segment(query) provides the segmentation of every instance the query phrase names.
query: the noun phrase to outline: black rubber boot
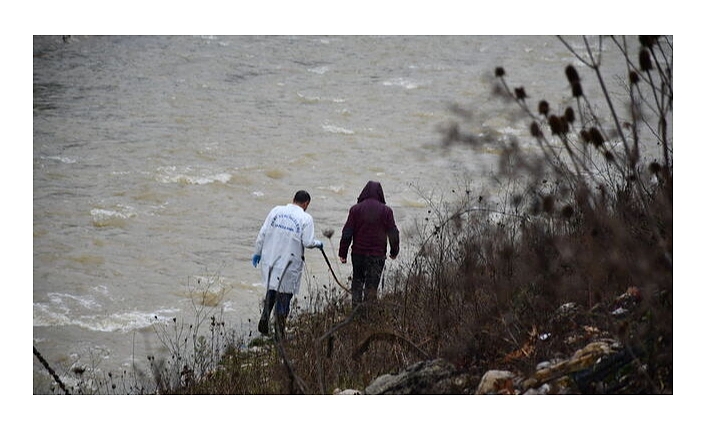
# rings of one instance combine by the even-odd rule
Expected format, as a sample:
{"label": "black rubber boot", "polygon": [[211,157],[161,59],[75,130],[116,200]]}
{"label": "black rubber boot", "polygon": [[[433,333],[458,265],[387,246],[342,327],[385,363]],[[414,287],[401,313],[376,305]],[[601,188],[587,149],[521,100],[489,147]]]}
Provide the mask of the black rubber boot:
{"label": "black rubber boot", "polygon": [[264,302],[263,311],[260,320],[258,324],[258,331],[265,336],[269,335],[269,320],[271,312],[275,304],[276,298],[276,292],[268,289]]}
{"label": "black rubber boot", "polygon": [[269,320],[267,314],[266,316],[263,309],[263,313],[260,320],[258,324],[258,330],[261,334],[265,336],[269,335]]}

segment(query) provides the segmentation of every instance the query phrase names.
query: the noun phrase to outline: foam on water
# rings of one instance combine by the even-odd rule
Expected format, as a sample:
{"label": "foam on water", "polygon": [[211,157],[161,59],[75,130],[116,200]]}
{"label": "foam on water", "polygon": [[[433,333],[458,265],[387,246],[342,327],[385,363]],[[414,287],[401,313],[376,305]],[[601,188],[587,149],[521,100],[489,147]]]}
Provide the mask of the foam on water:
{"label": "foam on water", "polygon": [[323,124],[322,127],[324,130],[330,133],[336,134],[351,135],[355,134],[354,130],[346,129],[346,128],[330,124]]}
{"label": "foam on water", "polygon": [[77,163],[77,159],[68,157],[56,156],[40,156],[39,159],[42,160],[57,161],[66,164],[73,164]]}
{"label": "foam on water", "polygon": [[316,95],[308,95],[301,92],[296,92],[297,97],[305,104],[316,104],[320,102],[341,104],[347,102],[346,98],[342,97],[324,97]]}
{"label": "foam on water", "polygon": [[327,66],[321,66],[319,67],[308,69],[308,71],[317,74],[322,75],[328,72],[331,69]]}
{"label": "foam on water", "polygon": [[317,187],[317,189],[330,191],[334,193],[339,195],[345,190],[345,186],[341,184],[330,184],[332,185],[321,186]]}
{"label": "foam on water", "polygon": [[[76,326],[86,330],[102,332],[110,332],[127,333],[146,328],[158,321],[166,321],[179,314],[183,310],[176,308],[159,309],[152,311],[141,311],[135,310],[118,312],[107,315],[103,313],[82,314],[69,304],[62,303],[33,303],[33,327],[51,327]],[[83,297],[82,302],[90,301]],[[94,306],[99,310],[104,307]]]}
{"label": "foam on water", "polygon": [[90,211],[93,221],[93,225],[100,228],[107,227],[120,227],[125,226],[127,220],[136,217],[137,215],[130,206],[125,206],[114,209],[95,208]]}
{"label": "foam on water", "polygon": [[399,77],[384,81],[383,84],[385,86],[392,86],[401,87],[407,89],[416,89],[420,87],[420,83],[408,78],[403,78]]}
{"label": "foam on water", "polygon": [[156,176],[156,181],[163,183],[172,183],[188,185],[204,185],[216,183],[226,184],[233,178],[232,174],[224,172],[218,173],[207,173],[199,172],[194,168],[190,167],[180,168],[173,165],[168,167],[159,167]]}

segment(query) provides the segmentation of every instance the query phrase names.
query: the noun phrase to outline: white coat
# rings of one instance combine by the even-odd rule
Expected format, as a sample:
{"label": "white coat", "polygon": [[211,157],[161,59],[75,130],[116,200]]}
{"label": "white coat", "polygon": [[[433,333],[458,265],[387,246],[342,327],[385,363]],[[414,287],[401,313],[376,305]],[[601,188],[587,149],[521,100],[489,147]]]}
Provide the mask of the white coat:
{"label": "white coat", "polygon": [[270,211],[257,236],[254,253],[261,256],[260,265],[264,285],[270,290],[294,294],[298,293],[304,262],[304,249],[316,247],[322,243],[315,239],[313,218],[298,205],[290,203],[285,206],[276,206]]}

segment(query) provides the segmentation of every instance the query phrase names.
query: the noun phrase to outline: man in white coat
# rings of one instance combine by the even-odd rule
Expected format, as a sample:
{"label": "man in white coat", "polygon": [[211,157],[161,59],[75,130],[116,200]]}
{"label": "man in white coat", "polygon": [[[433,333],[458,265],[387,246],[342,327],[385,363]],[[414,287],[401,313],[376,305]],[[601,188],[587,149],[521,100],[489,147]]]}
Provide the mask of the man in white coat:
{"label": "man in white coat", "polygon": [[270,211],[257,236],[252,262],[254,267],[260,266],[264,284],[267,290],[262,315],[257,329],[264,335],[269,335],[269,320],[273,307],[275,310],[275,339],[283,339],[285,323],[289,313],[291,299],[299,290],[304,261],[304,248],[316,248],[323,249],[323,243],[315,238],[313,217],[305,212],[311,200],[308,192],[301,190],[296,192],[292,203],[275,207]]}

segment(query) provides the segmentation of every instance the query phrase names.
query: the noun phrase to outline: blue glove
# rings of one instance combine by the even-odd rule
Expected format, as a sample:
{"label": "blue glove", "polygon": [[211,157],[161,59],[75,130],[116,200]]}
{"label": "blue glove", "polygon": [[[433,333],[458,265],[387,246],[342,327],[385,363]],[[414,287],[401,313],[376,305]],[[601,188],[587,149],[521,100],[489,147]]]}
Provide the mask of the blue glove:
{"label": "blue glove", "polygon": [[316,240],[315,243],[314,247],[319,248],[317,249],[323,250],[323,243],[320,241]]}
{"label": "blue glove", "polygon": [[261,256],[257,254],[254,254],[252,258],[252,263],[254,267],[257,267],[258,263],[260,262]]}

